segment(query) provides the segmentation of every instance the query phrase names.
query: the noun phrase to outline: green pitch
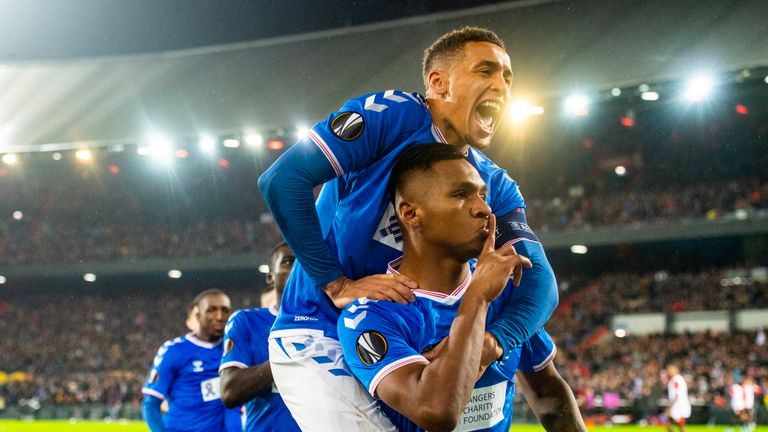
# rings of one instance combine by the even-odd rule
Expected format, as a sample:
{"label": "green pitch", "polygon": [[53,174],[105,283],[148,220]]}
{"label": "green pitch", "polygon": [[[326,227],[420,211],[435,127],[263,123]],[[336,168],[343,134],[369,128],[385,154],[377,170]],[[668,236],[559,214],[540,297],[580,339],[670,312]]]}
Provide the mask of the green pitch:
{"label": "green pitch", "polygon": [[[66,421],[43,421],[29,422],[0,420],[0,432],[149,432],[145,424],[141,422],[128,422],[124,424],[116,423],[90,422],[79,422],[72,424]],[[593,427],[588,430],[596,432],[661,432],[667,430],[661,427],[655,426],[640,427],[636,426],[616,426],[612,427]],[[703,426],[688,426],[686,432],[724,432],[728,428],[721,426],[711,427]],[[536,426],[517,425],[512,427],[511,431],[528,432],[542,432],[543,428]],[[768,426],[757,427],[756,432],[768,432]]]}

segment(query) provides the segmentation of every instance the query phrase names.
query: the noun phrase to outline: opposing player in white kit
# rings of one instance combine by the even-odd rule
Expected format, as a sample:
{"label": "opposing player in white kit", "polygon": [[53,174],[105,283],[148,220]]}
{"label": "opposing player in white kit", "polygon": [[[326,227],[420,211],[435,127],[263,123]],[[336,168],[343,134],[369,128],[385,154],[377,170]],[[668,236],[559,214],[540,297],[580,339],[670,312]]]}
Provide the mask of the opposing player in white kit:
{"label": "opposing player in white kit", "polygon": [[667,385],[668,391],[669,406],[666,413],[669,420],[667,427],[670,432],[674,430],[674,425],[678,426],[680,432],[684,431],[686,420],[691,414],[691,405],[688,396],[688,387],[684,378],[680,373],[679,367],[675,364],[671,364],[667,366],[667,371],[669,376],[669,380]]}

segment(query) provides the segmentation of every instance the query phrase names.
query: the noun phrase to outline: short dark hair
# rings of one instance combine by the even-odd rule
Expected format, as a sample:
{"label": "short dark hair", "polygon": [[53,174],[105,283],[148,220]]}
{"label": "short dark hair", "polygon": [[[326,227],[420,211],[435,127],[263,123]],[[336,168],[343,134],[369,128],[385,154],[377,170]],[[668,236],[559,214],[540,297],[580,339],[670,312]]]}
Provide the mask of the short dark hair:
{"label": "short dark hair", "polygon": [[196,306],[199,308],[200,303],[202,299],[208,296],[215,295],[222,295],[227,296],[222,290],[218,289],[209,289],[204,291],[203,291],[196,295],[189,307],[188,311],[190,311]]}
{"label": "short dark hair", "polygon": [[273,267],[273,263],[278,252],[281,248],[285,247],[290,249],[290,248],[285,241],[282,241],[278,243],[270,250],[269,255],[269,265],[270,271],[274,270]]}
{"label": "short dark hair", "polygon": [[425,48],[422,66],[423,68],[423,79],[426,86],[428,74],[436,62],[459,54],[464,45],[469,42],[486,42],[494,44],[505,50],[504,43],[498,35],[492,31],[484,28],[467,26],[461,28],[453,30],[441,36],[427,48]]}
{"label": "short dark hair", "polygon": [[388,184],[388,188],[392,201],[394,202],[396,191],[402,188],[409,174],[419,171],[427,171],[431,170],[434,164],[441,161],[452,160],[466,160],[466,156],[461,152],[459,148],[453,145],[437,142],[422,144],[409,147],[399,154],[391,172]]}

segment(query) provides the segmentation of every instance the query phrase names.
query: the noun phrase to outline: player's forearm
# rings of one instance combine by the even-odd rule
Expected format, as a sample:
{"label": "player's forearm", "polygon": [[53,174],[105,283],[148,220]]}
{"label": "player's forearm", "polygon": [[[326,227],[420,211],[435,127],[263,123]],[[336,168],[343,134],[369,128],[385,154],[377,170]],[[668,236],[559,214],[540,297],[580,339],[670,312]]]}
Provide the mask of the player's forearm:
{"label": "player's forearm", "polygon": [[145,395],[142,404],[142,415],[151,432],[167,432],[163,422],[161,409],[160,407],[162,402],[161,400],[149,395]]}
{"label": "player's forearm", "polygon": [[280,229],[285,240],[291,248],[304,269],[317,286],[322,286],[342,276],[341,266],[322,236],[320,224],[314,203],[313,187],[333,178],[335,174],[322,153],[310,144],[300,142],[294,146],[272,165],[259,179],[258,183],[265,200],[271,211],[275,222]]}
{"label": "player's forearm", "polygon": [[555,369],[551,363],[542,371],[531,373],[518,373],[519,381],[530,407],[546,431],[569,432],[586,432],[586,428],[579,410],[578,405],[571,389]]}
{"label": "player's forearm", "polygon": [[554,273],[540,244],[526,241],[521,241],[514,245],[519,254],[527,257],[531,260],[533,267],[524,271],[520,286],[514,288],[502,313],[489,327],[488,331],[496,337],[501,345],[505,356],[527,340],[545,324],[556,308],[558,301],[558,288]]}
{"label": "player's forearm", "polygon": [[274,381],[268,361],[260,365],[242,369],[231,367],[225,369],[221,371],[221,395],[222,401],[227,408],[233,408],[244,404],[259,395],[267,393],[271,390]]}
{"label": "player's forearm", "polygon": [[428,430],[453,430],[463,409],[470,397],[476,380],[481,357],[485,323],[489,302],[467,293],[463,299],[456,316],[452,324],[446,346],[442,349],[437,358],[422,371],[419,388],[421,396],[417,406],[412,409],[418,411],[422,418],[416,423]]}

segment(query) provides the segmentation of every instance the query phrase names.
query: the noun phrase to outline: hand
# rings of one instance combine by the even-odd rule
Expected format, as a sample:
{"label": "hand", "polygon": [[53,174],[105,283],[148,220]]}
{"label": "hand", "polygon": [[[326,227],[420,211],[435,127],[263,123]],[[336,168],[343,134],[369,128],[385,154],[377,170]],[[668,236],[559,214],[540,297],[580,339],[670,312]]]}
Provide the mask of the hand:
{"label": "hand", "polygon": [[490,231],[479,257],[470,287],[470,292],[474,291],[477,295],[481,295],[486,300],[490,302],[501,294],[510,276],[514,275],[513,284],[519,285],[522,275],[522,267],[531,268],[533,264],[525,257],[517,254],[514,248],[510,245],[496,250],[494,246],[495,240],[496,219],[492,213],[489,217]]}
{"label": "hand", "polygon": [[417,288],[418,284],[408,277],[398,274],[377,274],[356,280],[352,280],[343,276],[327,285],[325,290],[337,308],[342,309],[358,298],[365,297],[375,300],[381,300],[394,301],[403,304],[415,301],[415,296],[411,290]]}
{"label": "hand", "polygon": [[480,367],[477,378],[479,380],[485,371],[485,369],[500,358],[503,356],[503,349],[494,335],[486,330],[484,335],[483,346],[481,357]]}

